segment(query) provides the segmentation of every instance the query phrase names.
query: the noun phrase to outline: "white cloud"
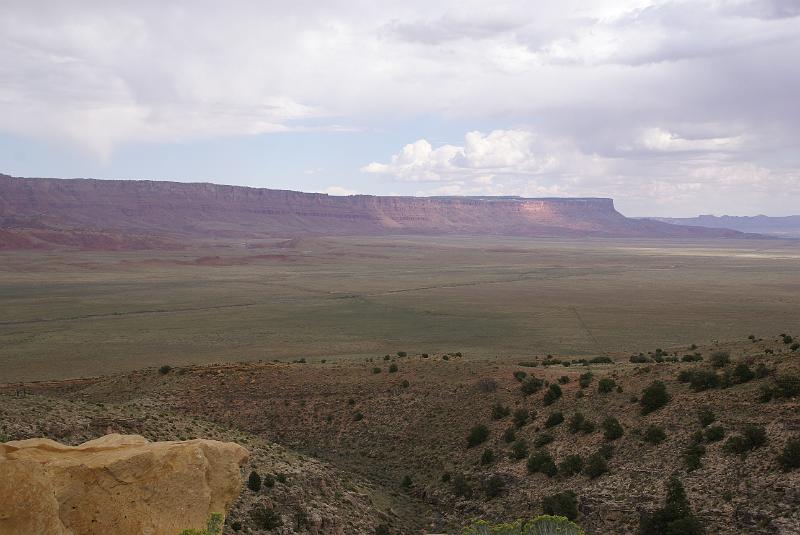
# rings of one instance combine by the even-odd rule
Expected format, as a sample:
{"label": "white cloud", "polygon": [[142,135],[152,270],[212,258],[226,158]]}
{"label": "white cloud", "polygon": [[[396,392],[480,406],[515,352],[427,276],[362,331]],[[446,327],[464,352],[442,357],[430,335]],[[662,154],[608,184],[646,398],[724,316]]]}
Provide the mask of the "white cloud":
{"label": "white cloud", "polygon": [[324,192],[330,195],[341,196],[357,195],[358,193],[357,191],[343,187],[339,186],[330,186],[325,189]]}

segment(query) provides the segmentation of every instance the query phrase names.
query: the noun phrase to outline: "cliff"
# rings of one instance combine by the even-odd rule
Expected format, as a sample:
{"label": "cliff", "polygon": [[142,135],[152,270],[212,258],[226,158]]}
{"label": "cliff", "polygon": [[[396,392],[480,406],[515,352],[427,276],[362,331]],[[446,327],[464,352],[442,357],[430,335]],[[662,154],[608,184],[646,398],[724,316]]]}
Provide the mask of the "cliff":
{"label": "cliff", "polygon": [[[189,238],[245,238],[304,235],[425,234],[466,234],[534,236],[683,237],[733,237],[741,235],[734,231],[677,226],[655,221],[629,219],[616,211],[612,199],[598,198],[435,197],[391,197],[359,195],[342,197],[311,193],[198,183],[110,180],[17,178],[0,174],[0,248],[27,248],[53,244],[103,248],[138,248],[159,247],[161,239],[178,240]],[[130,238],[127,246],[120,236]]]}

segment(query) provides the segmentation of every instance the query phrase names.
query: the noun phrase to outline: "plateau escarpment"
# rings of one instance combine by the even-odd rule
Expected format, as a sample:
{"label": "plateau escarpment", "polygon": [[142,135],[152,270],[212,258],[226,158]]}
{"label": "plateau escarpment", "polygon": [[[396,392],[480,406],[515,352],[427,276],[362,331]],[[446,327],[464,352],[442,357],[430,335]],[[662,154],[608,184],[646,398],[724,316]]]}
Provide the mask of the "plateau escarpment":
{"label": "plateau escarpment", "polygon": [[511,197],[386,197],[362,195],[340,197],[323,194],[198,183],[111,180],[18,178],[0,174],[0,248],[12,249],[46,247],[54,245],[104,249],[138,249],[163,247],[168,239],[177,243],[185,239],[282,237],[301,235],[459,234],[547,237],[585,236],[632,237],[738,237],[744,234],[728,230],[678,226],[655,221],[627,218],[615,210],[612,198],[556,198],[538,199]]}

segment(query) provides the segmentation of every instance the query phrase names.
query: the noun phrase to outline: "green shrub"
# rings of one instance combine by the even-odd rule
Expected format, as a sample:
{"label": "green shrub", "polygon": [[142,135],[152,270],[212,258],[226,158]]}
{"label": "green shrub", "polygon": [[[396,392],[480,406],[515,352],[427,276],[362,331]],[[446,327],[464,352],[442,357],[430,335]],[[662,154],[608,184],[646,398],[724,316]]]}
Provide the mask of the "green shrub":
{"label": "green shrub", "polygon": [[588,476],[590,479],[594,479],[608,472],[608,466],[606,457],[600,451],[589,456],[584,467],[584,474]]}
{"label": "green shrub", "polygon": [[396,363],[392,363],[389,365],[388,372],[391,373],[396,373],[398,370],[398,366]]}
{"label": "green shrub", "polygon": [[503,478],[499,475],[495,474],[490,477],[485,481],[484,485],[484,489],[485,493],[488,498],[493,498],[501,495],[505,487],[505,482]]}
{"label": "green shrub", "polygon": [[790,349],[793,351],[798,351],[799,348],[800,350],[800,343],[794,342],[796,343],[791,344]]}
{"label": "green shrub", "polygon": [[662,443],[666,439],[666,435],[663,427],[658,426],[654,425],[650,425],[645,431],[643,437],[646,442],[656,445]]}
{"label": "green shrub", "polygon": [[510,409],[508,406],[504,406],[500,404],[496,404],[492,409],[492,420],[499,420],[504,418],[510,414]]}
{"label": "green shrub", "polygon": [[578,474],[583,470],[584,462],[581,456],[576,454],[572,454],[565,457],[563,461],[558,466],[558,471],[561,476],[568,477]]}
{"label": "green shrub", "polygon": [[724,351],[718,351],[711,354],[710,360],[712,367],[717,368],[722,368],[730,363],[730,356],[728,352]]}
{"label": "green shrub", "polygon": [[559,411],[555,411],[550,414],[546,420],[544,424],[545,428],[551,428],[562,423],[564,420],[564,415]]}
{"label": "green shrub", "polygon": [[720,441],[724,438],[725,432],[724,427],[717,425],[706,428],[704,432],[704,437],[705,441],[710,443]]}
{"label": "green shrub", "polygon": [[388,525],[386,524],[379,524],[375,529],[374,535],[390,535],[390,530]]}
{"label": "green shrub", "polygon": [[401,385],[403,388],[407,388],[411,385],[410,384],[408,380],[403,380],[401,384]]}
{"label": "green shrub", "polygon": [[262,479],[260,475],[255,471],[251,471],[249,475],[247,485],[250,490],[254,492],[259,492],[262,486]]}
{"label": "green shrub", "polygon": [[634,355],[630,357],[629,361],[632,363],[645,363],[650,362],[650,359],[646,356],[642,354],[638,354],[640,355]]}
{"label": "green shrub", "polygon": [[263,477],[262,482],[264,487],[270,488],[274,487],[275,483],[275,477],[271,474],[265,474]]}
{"label": "green shrub", "polygon": [[405,357],[407,356],[407,352],[403,351],[399,351],[396,353],[398,357]]}
{"label": "green shrub", "polygon": [[270,530],[274,529],[283,525],[283,522],[280,516],[272,509],[263,504],[258,504],[250,513],[251,519],[257,529]]}
{"label": "green shrub", "polygon": [[514,378],[518,381],[521,382],[526,378],[528,374],[524,371],[518,370],[520,371],[514,371],[513,374]]}
{"label": "green shrub", "polygon": [[518,438],[518,439],[514,441],[511,447],[511,454],[514,459],[521,459],[525,458],[528,454],[528,445],[526,440],[522,438]]}
{"label": "green shrub", "polygon": [[788,472],[800,468],[800,438],[795,438],[788,441],[777,459],[779,465],[783,471]]}
{"label": "green shrub", "polygon": [[509,427],[504,431],[503,436],[503,440],[507,443],[511,443],[515,440],[516,436],[516,431],[514,427]]}
{"label": "green shrub", "polygon": [[640,403],[642,407],[641,413],[645,415],[657,410],[667,404],[670,399],[670,397],[663,382],[659,381],[654,381],[646,388],[645,388],[640,399]]}
{"label": "green shrub", "polygon": [[483,521],[479,521],[464,529],[461,535],[584,535],[586,534],[578,526],[566,518],[559,516],[542,515],[528,521],[521,520],[511,523],[493,525]]}
{"label": "green shrub", "polygon": [[762,427],[754,425],[747,425],[743,430],[741,435],[732,436],[727,439],[723,446],[723,451],[730,454],[746,454],[755,449],[764,445],[767,440],[765,429]]}
{"label": "green shrub", "polygon": [[588,372],[581,374],[579,377],[579,386],[582,388],[587,388],[591,383],[593,376],[592,372]]}
{"label": "green shrub", "polygon": [[364,416],[360,411],[358,411],[353,414],[353,420],[355,421],[359,421],[363,420]]}
{"label": "green shrub", "polygon": [[595,357],[587,361],[591,364],[599,364],[608,363],[610,364],[614,362],[611,358],[603,356],[599,356],[601,357]]}
{"label": "green shrub", "polygon": [[489,430],[486,426],[482,424],[478,424],[471,429],[467,437],[467,443],[469,448],[476,446],[484,442],[488,439],[489,435]]}
{"label": "green shrub", "polygon": [[187,529],[180,532],[180,535],[221,535],[222,533],[224,519],[222,514],[218,513],[212,513],[207,520],[206,529],[201,531],[193,529]]}
{"label": "green shrub", "polygon": [[544,405],[550,405],[562,396],[562,391],[560,387],[556,384],[550,384],[547,391],[545,393],[543,399]]}
{"label": "green shrub", "polygon": [[172,372],[172,367],[168,365],[162,365],[158,370],[159,374],[164,375],[168,374],[171,370]]}
{"label": "green shrub", "polygon": [[488,448],[483,451],[483,453],[481,457],[480,464],[484,466],[489,465],[493,463],[495,458],[494,451]]}
{"label": "green shrub", "polygon": [[544,380],[531,376],[523,380],[520,387],[523,395],[527,396],[535,393],[541,390],[544,386]]}
{"label": "green shrub", "polygon": [[616,382],[612,378],[604,377],[599,380],[598,385],[598,392],[603,393],[610,393],[616,386]]}
{"label": "green shrub", "polygon": [[704,406],[699,408],[697,413],[699,422],[702,427],[706,427],[707,426],[715,421],[715,416],[712,410],[708,406]]}
{"label": "green shrub", "polygon": [[558,471],[556,466],[550,454],[545,450],[537,450],[530,455],[527,462],[527,469],[529,473],[542,473],[550,477],[552,477],[556,475]]}
{"label": "green shrub", "polygon": [[701,467],[701,460],[706,452],[706,448],[701,444],[693,440],[684,452],[684,462],[688,472],[690,472]]}
{"label": "green shrub", "polygon": [[643,515],[640,521],[639,535],[705,535],[705,530],[693,514],[681,482],[676,476],[672,476],[667,483],[667,494],[664,507],[651,514]]}
{"label": "green shrub", "polygon": [[523,408],[521,408],[514,411],[513,418],[514,425],[516,428],[520,428],[524,426],[528,421],[530,414],[528,410]]}
{"label": "green shrub", "polygon": [[774,392],[776,397],[781,398],[791,398],[800,395],[800,377],[792,375],[783,375],[775,379],[775,385]]}
{"label": "green shrub", "polygon": [[570,382],[570,378],[567,376],[562,376],[558,378],[558,383],[564,385],[562,384],[566,384]]}
{"label": "green shrub", "polygon": [[382,370],[381,369],[380,367],[373,367],[372,369],[372,373],[375,374],[380,374]]}
{"label": "green shrub", "polygon": [[453,479],[453,494],[457,497],[468,499],[472,496],[472,488],[465,476],[462,474],[457,474]]}
{"label": "green shrub", "polygon": [[720,386],[720,377],[714,372],[710,370],[695,370],[691,373],[689,381],[691,389],[696,392],[704,391],[712,388],[716,388]]}
{"label": "green shrub", "polygon": [[623,428],[617,419],[613,417],[609,416],[602,421],[602,426],[604,430],[604,438],[607,440],[615,440],[623,436],[624,432]]}
{"label": "green shrub", "polygon": [[681,361],[684,362],[699,362],[703,360],[703,358],[699,353],[695,353],[691,355],[684,355],[681,357]]}
{"label": "green shrub", "polygon": [[413,484],[412,477],[411,479],[410,475],[406,475],[402,478],[401,483],[401,487],[406,490],[411,488]]}
{"label": "green shrub", "polygon": [[568,426],[570,431],[573,433],[583,432],[584,433],[589,434],[593,432],[595,428],[595,424],[591,421],[587,420],[583,414],[577,411],[570,419]]}
{"label": "green shrub", "polygon": [[603,443],[598,449],[597,453],[607,460],[611,459],[613,452],[613,447],[607,443]]}
{"label": "green shrub", "polygon": [[755,378],[755,374],[746,363],[739,363],[734,369],[732,374],[738,383],[745,383]]}
{"label": "green shrub", "polygon": [[554,437],[552,435],[545,433],[541,433],[535,437],[534,441],[534,445],[536,448],[540,448],[554,441]]}
{"label": "green shrub", "polygon": [[570,520],[574,520],[578,515],[576,494],[571,491],[565,491],[553,495],[544,497],[542,501],[543,510],[545,514],[565,517]]}

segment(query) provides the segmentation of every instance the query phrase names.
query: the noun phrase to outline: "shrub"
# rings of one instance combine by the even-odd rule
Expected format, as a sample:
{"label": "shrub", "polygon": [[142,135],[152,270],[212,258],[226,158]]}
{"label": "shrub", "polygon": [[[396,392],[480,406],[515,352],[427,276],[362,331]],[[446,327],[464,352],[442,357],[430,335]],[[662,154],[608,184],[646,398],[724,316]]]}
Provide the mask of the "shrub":
{"label": "shrub", "polygon": [[495,380],[491,378],[482,378],[476,382],[476,389],[481,392],[486,393],[491,393],[495,392],[497,388],[497,384]]}
{"label": "shrub", "polygon": [[538,450],[530,455],[527,462],[527,469],[529,473],[542,473],[550,477],[557,475],[557,468],[550,454],[545,450]]}
{"label": "shrub", "polygon": [[283,525],[281,517],[272,509],[263,504],[259,504],[251,511],[250,515],[252,520],[255,525],[256,529],[271,530]]}
{"label": "shrub", "polygon": [[375,529],[374,535],[390,535],[390,530],[388,525],[384,524],[379,524]]}
{"label": "shrub", "polygon": [[542,501],[543,510],[545,514],[565,517],[570,520],[574,520],[578,515],[576,495],[571,491],[565,491],[553,495],[544,497]]}
{"label": "shrub", "polygon": [[667,494],[664,507],[651,514],[643,515],[640,521],[639,535],[704,535],[705,530],[693,514],[681,482],[676,476],[672,476],[667,484]]}
{"label": "shrub", "polygon": [[587,388],[590,384],[594,375],[590,372],[582,373],[579,377],[579,386],[582,388]]}
{"label": "shrub", "polygon": [[670,397],[663,382],[659,381],[654,381],[646,388],[645,388],[640,399],[640,403],[642,407],[642,414],[646,415],[664,406],[670,399]]}
{"label": "shrub", "polygon": [[450,481],[451,480],[451,476],[450,472],[444,471],[441,477],[441,482],[446,483]]}
{"label": "shrub", "polygon": [[543,388],[544,384],[544,380],[531,376],[522,381],[521,388],[523,395],[527,396],[535,393],[539,391]]}
{"label": "shrub", "polygon": [[469,448],[476,446],[484,442],[488,439],[489,434],[489,430],[486,426],[482,424],[478,424],[471,429],[468,435],[467,439],[467,443]]}
{"label": "shrub", "polygon": [[396,363],[391,363],[388,369],[389,374],[390,373],[394,373],[398,371],[398,367]]}
{"label": "shrub", "polygon": [[466,498],[470,498],[472,495],[472,490],[471,486],[463,474],[457,474],[453,479],[453,492],[456,497]]}
{"label": "shrub", "polygon": [[612,391],[616,386],[616,382],[611,378],[605,377],[600,379],[598,383],[598,392],[603,393],[608,393]]}
{"label": "shrub", "polygon": [[410,475],[406,475],[402,478],[401,483],[401,487],[404,489],[408,489],[412,487],[413,483],[412,479],[411,479]]}
{"label": "shrub", "polygon": [[643,436],[645,441],[652,444],[656,445],[662,443],[666,439],[666,435],[664,430],[662,427],[654,425],[650,425],[645,431]]}
{"label": "shrub", "polygon": [[570,535],[585,535],[584,531],[577,525],[566,518],[559,516],[541,515],[529,521],[519,520],[515,521],[517,522],[492,525],[487,522],[482,520],[474,523],[463,531],[461,535],[543,535],[547,534]]}
{"label": "shrub", "polygon": [[488,498],[493,498],[498,496],[502,493],[505,488],[505,482],[500,475],[495,474],[490,477],[485,481],[484,486],[485,493]]}
{"label": "shrub", "polygon": [[580,455],[573,454],[565,457],[563,461],[558,466],[558,470],[559,474],[565,477],[569,477],[580,473],[583,469],[584,462]]}
{"label": "shrub", "polygon": [[408,380],[403,380],[401,384],[401,385],[403,388],[407,388],[411,385],[410,384]]}
{"label": "shrub", "polygon": [[563,414],[559,411],[555,411],[550,414],[544,424],[545,428],[551,428],[562,423],[564,420]]}
{"label": "shrub", "polygon": [[247,485],[250,490],[254,492],[259,492],[262,486],[262,479],[260,475],[255,471],[251,471],[249,475]]}
{"label": "shrub", "polygon": [[359,421],[363,420],[364,416],[363,413],[359,412],[355,412],[353,415],[353,420],[355,421]]}
{"label": "shrub", "polygon": [[528,445],[526,440],[522,438],[519,438],[512,443],[511,450],[511,454],[514,459],[521,459],[525,458],[528,454]]}
{"label": "shrub", "polygon": [[711,426],[706,428],[704,433],[704,437],[705,441],[710,443],[719,441],[723,439],[726,432],[722,426],[717,425],[715,426]]}
{"label": "shrub", "polygon": [[524,371],[519,370],[521,371],[517,371],[513,372],[513,375],[516,380],[520,382],[524,380],[527,376],[528,374]]}
{"label": "shrub", "polygon": [[699,362],[703,360],[703,358],[699,353],[695,353],[691,355],[684,355],[681,357],[681,361],[684,362]]}
{"label": "shrub", "polygon": [[607,440],[615,440],[623,436],[624,432],[623,428],[617,419],[609,416],[602,421],[602,426],[604,430],[604,438]]}
{"label": "shrub", "polygon": [[510,408],[506,406],[500,404],[496,404],[492,409],[492,420],[499,420],[504,418],[510,414]]}
{"label": "shrub", "polygon": [[407,356],[407,352],[403,351],[399,351],[396,353],[398,357],[405,357]]}
{"label": "shrub", "polygon": [[275,483],[275,477],[271,474],[265,474],[263,477],[262,482],[264,487],[270,488],[274,487]]}
{"label": "shrub", "polygon": [[570,419],[568,426],[570,431],[574,433],[582,432],[588,434],[594,432],[595,426],[593,422],[586,420],[585,416],[581,412],[576,412]]}
{"label": "shrub", "polygon": [[607,443],[603,443],[598,449],[597,453],[607,460],[611,459],[613,452],[613,447]]}
{"label": "shrub", "polygon": [[800,377],[791,375],[784,375],[775,379],[775,384],[774,393],[776,397],[783,398],[791,398],[800,395]]}
{"label": "shrub", "polygon": [[481,457],[480,464],[485,466],[493,463],[495,458],[493,449],[486,448]]}
{"label": "shrub", "polygon": [[710,359],[712,367],[717,368],[722,368],[730,363],[730,356],[728,352],[722,351],[718,351],[711,354]]}
{"label": "shrub", "polygon": [[800,350],[800,343],[794,342],[796,343],[791,344],[790,349],[793,351],[798,351],[799,348]]}
{"label": "shrub", "polygon": [[613,363],[613,361],[611,358],[603,356],[598,356],[600,357],[595,357],[587,361],[591,364]]}
{"label": "shrub", "polygon": [[562,391],[560,387],[556,384],[550,384],[547,391],[545,393],[543,399],[544,405],[550,405],[562,396]]}
{"label": "shrub", "polygon": [[642,354],[638,354],[640,355],[634,355],[630,357],[629,361],[632,363],[645,363],[650,362],[650,359],[646,356]]}
{"label": "shrub", "polygon": [[374,374],[378,374],[382,371],[380,367],[373,367],[372,369],[372,373]]}
{"label": "shrub", "polygon": [[584,474],[588,476],[590,479],[594,479],[608,472],[608,466],[606,458],[599,452],[589,455],[584,468]]}
{"label": "shrub", "polygon": [[698,392],[721,386],[720,385],[720,378],[716,373],[710,370],[696,370],[691,373],[689,381],[690,387],[693,391]]}
{"label": "shrub", "polygon": [[699,422],[702,427],[706,427],[707,426],[715,421],[715,416],[712,410],[708,406],[704,406],[699,408],[697,413]]}
{"label": "shrub", "polygon": [[726,441],[723,446],[723,451],[730,454],[746,454],[752,450],[764,445],[767,440],[766,433],[763,427],[752,425],[748,425],[743,430],[742,434],[730,437]]}
{"label": "shrub", "polygon": [[733,376],[738,383],[745,383],[755,378],[755,374],[746,363],[740,363],[734,368],[733,372]]}
{"label": "shrub", "polygon": [[567,376],[562,376],[558,378],[558,383],[564,385],[562,384],[566,384],[570,382],[570,378]]}
{"label": "shrub", "polygon": [[793,337],[789,335],[785,334],[784,334],[782,335],[781,335],[783,343],[787,345],[791,344],[793,341]]}
{"label": "shrub", "polygon": [[221,535],[222,533],[224,519],[222,513],[212,513],[208,518],[205,530],[200,531],[193,529],[187,529],[180,532],[180,535]]}
{"label": "shrub", "polygon": [[520,428],[524,426],[528,422],[529,414],[530,416],[528,409],[521,408],[514,411],[513,418],[514,425],[516,428]]}
{"label": "shrub", "polygon": [[168,365],[163,365],[158,369],[158,373],[162,375],[165,375],[172,371],[172,367]]}
{"label": "shrub", "polygon": [[777,459],[777,461],[782,470],[787,472],[795,469],[800,468],[800,438],[795,438],[789,440],[780,454]]}
{"label": "shrub", "polygon": [[507,443],[511,443],[515,440],[516,436],[515,433],[515,429],[512,427],[508,427],[504,432],[503,436],[503,440]]}
{"label": "shrub", "polygon": [[534,447],[538,448],[542,447],[550,443],[554,440],[553,436],[547,433],[538,434],[534,440]]}
{"label": "shrub", "polygon": [[693,440],[684,452],[684,460],[687,471],[691,472],[701,467],[701,461],[702,457],[706,452],[706,448],[701,444]]}

